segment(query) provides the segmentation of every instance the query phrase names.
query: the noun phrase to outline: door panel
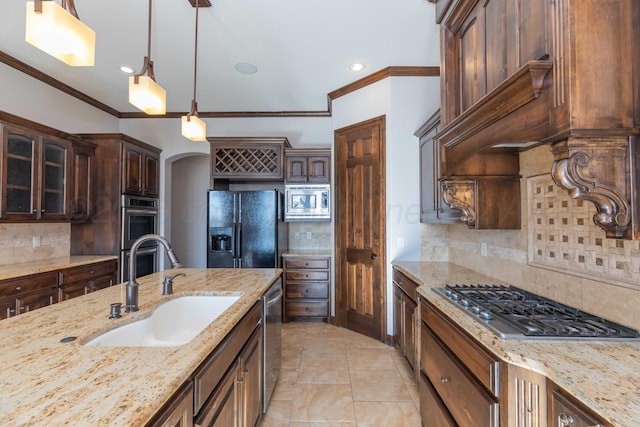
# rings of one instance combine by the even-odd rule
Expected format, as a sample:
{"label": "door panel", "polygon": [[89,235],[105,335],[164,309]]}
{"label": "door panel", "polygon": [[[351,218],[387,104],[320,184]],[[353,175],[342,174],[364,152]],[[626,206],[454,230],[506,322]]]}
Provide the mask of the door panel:
{"label": "door panel", "polygon": [[339,299],[336,307],[340,325],[380,340],[386,336],[386,314],[384,274],[384,214],[385,210],[384,183],[384,117],[380,117],[336,131],[337,172],[336,179],[337,194],[336,251],[339,257],[336,294]]}

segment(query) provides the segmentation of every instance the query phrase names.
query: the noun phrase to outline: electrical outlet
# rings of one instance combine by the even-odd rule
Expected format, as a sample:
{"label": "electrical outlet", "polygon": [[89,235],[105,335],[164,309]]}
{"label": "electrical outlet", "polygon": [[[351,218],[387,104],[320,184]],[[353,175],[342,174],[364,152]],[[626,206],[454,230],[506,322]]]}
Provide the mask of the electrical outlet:
{"label": "electrical outlet", "polygon": [[312,238],[312,232],[308,231],[306,234],[306,236],[307,240],[311,240]]}
{"label": "electrical outlet", "polygon": [[300,233],[298,232],[294,232],[294,238],[295,240],[299,240],[300,238]]}
{"label": "electrical outlet", "polygon": [[40,247],[41,245],[41,236],[33,236],[32,241],[32,246],[35,247]]}
{"label": "electrical outlet", "polygon": [[485,242],[481,242],[480,247],[480,252],[481,256],[486,257],[487,255],[487,243]]}

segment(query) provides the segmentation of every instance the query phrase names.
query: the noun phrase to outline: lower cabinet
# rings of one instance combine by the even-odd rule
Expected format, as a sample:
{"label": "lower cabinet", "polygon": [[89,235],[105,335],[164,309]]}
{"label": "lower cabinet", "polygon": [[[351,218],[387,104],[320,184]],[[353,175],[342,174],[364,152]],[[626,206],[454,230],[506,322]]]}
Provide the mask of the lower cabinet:
{"label": "lower cabinet", "polygon": [[542,374],[504,362],[475,340],[424,298],[420,298],[419,304],[420,316],[420,371],[419,380],[420,412],[423,427],[459,426],[464,427],[486,427],[509,426],[540,427],[552,426],[563,427],[611,427],[604,420]]}
{"label": "lower cabinet", "polygon": [[[261,419],[262,385],[262,304],[259,300],[195,371],[181,390],[188,389],[191,397],[187,398],[187,392],[182,393],[178,392],[158,413],[147,425],[156,427],[163,426],[234,427],[256,427]],[[190,412],[191,416],[188,420],[179,416]],[[182,406],[180,401],[189,407]]]}
{"label": "lower cabinet", "polygon": [[40,308],[71,298],[83,295],[112,285],[117,283],[117,260],[114,259],[75,267],[13,278],[0,281],[0,320]]}
{"label": "lower cabinet", "polygon": [[330,313],[330,256],[313,257],[309,256],[302,256],[296,257],[288,256],[283,258],[284,279],[283,283],[284,289],[283,321],[296,320],[328,320]]}
{"label": "lower cabinet", "polygon": [[417,315],[416,290],[419,285],[394,268],[393,273],[394,323],[394,337],[395,345],[401,352],[411,367],[415,370],[417,358],[416,337],[416,323]]}
{"label": "lower cabinet", "polygon": [[4,280],[0,281],[0,319],[3,319],[44,307],[58,302],[58,272],[54,271]]}

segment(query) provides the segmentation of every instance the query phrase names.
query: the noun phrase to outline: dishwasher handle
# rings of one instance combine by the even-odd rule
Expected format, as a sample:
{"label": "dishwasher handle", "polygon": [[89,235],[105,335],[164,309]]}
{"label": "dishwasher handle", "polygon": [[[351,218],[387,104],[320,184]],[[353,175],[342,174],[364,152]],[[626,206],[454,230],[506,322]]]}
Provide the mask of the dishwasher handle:
{"label": "dishwasher handle", "polygon": [[278,287],[277,291],[273,291],[268,295],[264,297],[266,298],[270,298],[266,300],[265,305],[268,307],[274,304],[279,301],[282,297],[283,295],[283,291],[282,287]]}

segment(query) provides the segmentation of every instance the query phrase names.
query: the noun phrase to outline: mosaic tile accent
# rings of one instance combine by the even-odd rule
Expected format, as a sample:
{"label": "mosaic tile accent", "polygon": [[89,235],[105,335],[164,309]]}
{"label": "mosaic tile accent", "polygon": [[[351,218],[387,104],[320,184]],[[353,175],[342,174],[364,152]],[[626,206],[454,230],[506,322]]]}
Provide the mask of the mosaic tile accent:
{"label": "mosaic tile accent", "polygon": [[532,265],[633,288],[640,289],[640,241],[609,239],[605,238],[605,232],[595,225],[592,218],[596,211],[595,206],[589,202],[571,199],[565,190],[555,185],[549,174],[528,177],[527,186],[529,206],[528,253],[528,263]]}

